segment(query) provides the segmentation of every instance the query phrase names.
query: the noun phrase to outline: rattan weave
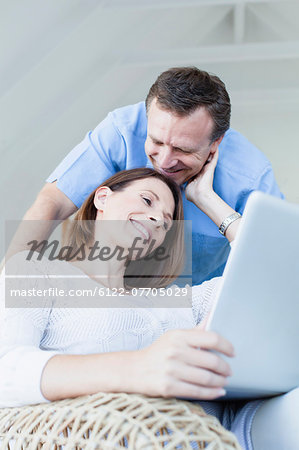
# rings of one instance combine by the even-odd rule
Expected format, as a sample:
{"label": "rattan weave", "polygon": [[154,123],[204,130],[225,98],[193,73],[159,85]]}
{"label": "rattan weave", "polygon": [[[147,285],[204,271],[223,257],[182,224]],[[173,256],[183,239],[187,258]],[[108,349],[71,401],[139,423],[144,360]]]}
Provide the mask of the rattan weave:
{"label": "rattan weave", "polygon": [[206,414],[200,406],[190,402],[173,399],[151,398],[140,395],[130,394],[124,394],[99,393],[87,396],[31,406],[0,409],[0,449],[41,449],[45,450],[72,449],[120,449],[124,448],[145,450],[166,448],[167,449],[179,449],[242,450],[234,435],[222,427],[217,419]]}

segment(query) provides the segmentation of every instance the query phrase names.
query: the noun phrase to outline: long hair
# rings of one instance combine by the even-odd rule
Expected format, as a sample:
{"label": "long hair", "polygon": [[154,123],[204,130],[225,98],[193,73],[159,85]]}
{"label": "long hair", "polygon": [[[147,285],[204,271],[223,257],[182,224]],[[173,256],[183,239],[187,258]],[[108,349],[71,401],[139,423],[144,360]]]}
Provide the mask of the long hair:
{"label": "long hair", "polygon": [[[148,168],[139,168],[121,171],[113,175],[94,190],[85,201],[76,214],[73,221],[64,228],[65,235],[62,241],[72,248],[72,253],[75,254],[83,246],[89,245],[94,242],[95,226],[95,222],[97,214],[97,210],[94,204],[94,197],[96,192],[99,187],[105,186],[109,187],[112,191],[121,191],[134,181],[149,178],[155,178],[160,180],[168,186],[173,196],[175,206],[173,216],[173,225],[167,233],[163,243],[155,250],[151,253],[150,258],[134,260],[130,261],[125,270],[124,283],[126,288],[141,287],[159,288],[169,285],[181,272],[184,262],[184,253],[183,208],[180,190],[176,183],[155,170]],[[161,254],[161,246],[168,257],[162,260],[154,255]]]}

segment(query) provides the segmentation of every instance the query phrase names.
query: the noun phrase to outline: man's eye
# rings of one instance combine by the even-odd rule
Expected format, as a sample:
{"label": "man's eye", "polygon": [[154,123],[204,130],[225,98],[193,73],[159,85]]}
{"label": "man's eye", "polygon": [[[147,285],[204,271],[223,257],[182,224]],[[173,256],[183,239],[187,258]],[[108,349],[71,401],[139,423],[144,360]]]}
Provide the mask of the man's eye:
{"label": "man's eye", "polygon": [[151,199],[147,198],[148,197],[143,197],[143,200],[150,206],[152,203]]}
{"label": "man's eye", "polygon": [[174,148],[174,150],[180,153],[187,154],[190,152],[183,150],[179,148]]}
{"label": "man's eye", "polygon": [[169,227],[167,222],[164,222],[164,229],[167,231]]}

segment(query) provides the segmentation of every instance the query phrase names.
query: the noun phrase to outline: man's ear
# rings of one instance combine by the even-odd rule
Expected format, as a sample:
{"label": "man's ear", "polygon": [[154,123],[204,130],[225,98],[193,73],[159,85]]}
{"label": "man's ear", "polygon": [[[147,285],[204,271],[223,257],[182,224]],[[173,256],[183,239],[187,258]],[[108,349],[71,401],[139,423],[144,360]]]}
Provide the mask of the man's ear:
{"label": "man's ear", "polygon": [[99,187],[96,192],[94,198],[94,204],[98,211],[104,211],[106,205],[106,201],[108,197],[112,194],[112,190],[109,187],[105,186],[101,186],[103,187]]}
{"label": "man's ear", "polygon": [[219,146],[224,136],[223,134],[222,136],[218,138],[218,139],[213,142],[210,148],[210,153],[214,154]]}

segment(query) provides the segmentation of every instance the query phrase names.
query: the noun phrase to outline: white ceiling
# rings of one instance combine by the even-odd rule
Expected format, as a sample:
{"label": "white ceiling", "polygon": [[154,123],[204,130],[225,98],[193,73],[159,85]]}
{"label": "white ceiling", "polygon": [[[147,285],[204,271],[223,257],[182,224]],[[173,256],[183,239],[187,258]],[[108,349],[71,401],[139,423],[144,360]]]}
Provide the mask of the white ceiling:
{"label": "white ceiling", "polygon": [[[5,217],[19,218],[30,204],[48,174],[69,150],[113,108],[144,99],[150,85],[161,71],[176,65],[194,65],[217,74],[225,81],[232,98],[233,111],[241,112],[247,108],[299,108],[299,1],[183,0],[0,0],[0,78],[0,139],[1,187],[13,197],[13,202],[6,197],[2,210]],[[20,188],[20,180],[25,181],[26,190]]]}

